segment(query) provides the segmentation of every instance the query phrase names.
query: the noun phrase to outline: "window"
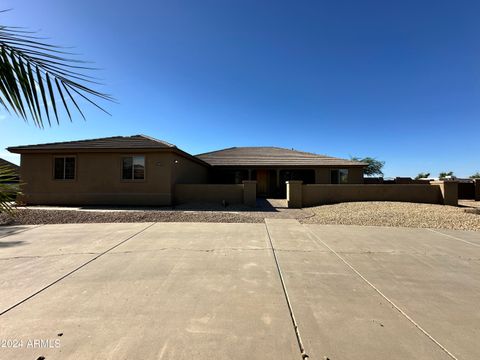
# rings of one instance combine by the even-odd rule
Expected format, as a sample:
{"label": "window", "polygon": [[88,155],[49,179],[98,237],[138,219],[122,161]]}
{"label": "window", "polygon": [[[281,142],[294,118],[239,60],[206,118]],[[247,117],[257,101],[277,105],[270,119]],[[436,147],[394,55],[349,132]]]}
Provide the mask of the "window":
{"label": "window", "polygon": [[59,180],[71,180],[75,179],[75,157],[55,157],[54,166],[54,179]]}
{"label": "window", "polygon": [[331,184],[347,184],[348,182],[348,169],[334,169],[336,170],[331,170]]}
{"label": "window", "polygon": [[123,157],[122,162],[122,180],[145,180],[145,156],[130,156],[128,157]]}

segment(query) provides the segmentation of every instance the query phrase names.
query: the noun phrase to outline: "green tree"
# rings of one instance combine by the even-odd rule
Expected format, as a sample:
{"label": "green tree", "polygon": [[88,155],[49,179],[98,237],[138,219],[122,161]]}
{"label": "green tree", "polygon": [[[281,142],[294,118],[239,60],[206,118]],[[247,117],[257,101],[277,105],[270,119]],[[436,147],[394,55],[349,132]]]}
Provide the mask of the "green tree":
{"label": "green tree", "polygon": [[[85,120],[85,116],[76,100],[81,99],[108,113],[105,109],[95,101],[99,100],[113,101],[110,95],[95,90],[91,87],[99,84],[94,78],[83,73],[95,69],[87,66],[87,62],[74,58],[74,54],[67,52],[63,48],[45,43],[33,33],[20,28],[0,25],[0,107],[28,122],[30,118],[36,127],[44,128],[46,121],[49,126],[54,118],[58,125],[65,115],[72,121],[72,105]],[[0,211],[12,211],[11,200],[18,191],[18,185],[11,183],[11,169],[0,167]]]}
{"label": "green tree", "polygon": [[439,178],[442,179],[447,177],[452,176],[454,175],[453,171],[448,171],[450,172],[442,172],[439,174]]}
{"label": "green tree", "polygon": [[471,179],[480,179],[480,172],[476,172],[476,173],[470,176]]}
{"label": "green tree", "polygon": [[358,161],[363,162],[368,164],[366,168],[364,168],[364,175],[367,176],[373,176],[378,175],[382,176],[384,175],[382,171],[383,166],[385,165],[385,161],[380,161],[375,158],[369,157],[360,158],[358,157],[351,157],[352,162],[353,161]]}
{"label": "green tree", "polygon": [[423,178],[428,178],[430,177],[430,173],[426,172],[421,172],[415,177],[415,181],[416,180]]}

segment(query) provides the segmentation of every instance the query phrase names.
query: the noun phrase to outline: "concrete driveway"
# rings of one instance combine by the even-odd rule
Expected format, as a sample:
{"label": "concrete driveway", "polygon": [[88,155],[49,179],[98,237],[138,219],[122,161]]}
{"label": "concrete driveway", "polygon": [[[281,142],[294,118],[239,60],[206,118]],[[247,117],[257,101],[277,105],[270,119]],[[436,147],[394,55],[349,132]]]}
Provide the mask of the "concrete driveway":
{"label": "concrete driveway", "polygon": [[211,359],[302,359],[302,353],[312,359],[480,359],[480,233],[436,230],[322,225],[302,225],[296,220],[268,219],[263,224],[161,223],[44,225],[0,228],[0,359]]}

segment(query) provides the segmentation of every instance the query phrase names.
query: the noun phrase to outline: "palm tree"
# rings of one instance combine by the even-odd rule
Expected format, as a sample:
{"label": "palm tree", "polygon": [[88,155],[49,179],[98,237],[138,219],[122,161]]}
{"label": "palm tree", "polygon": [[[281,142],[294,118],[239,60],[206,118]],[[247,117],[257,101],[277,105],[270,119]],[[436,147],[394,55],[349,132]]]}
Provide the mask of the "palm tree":
{"label": "palm tree", "polygon": [[[35,36],[30,32],[17,28],[0,25],[0,103],[7,111],[12,112],[27,121],[30,116],[36,126],[43,127],[45,118],[51,126],[51,117],[55,116],[55,120],[59,123],[59,114],[60,108],[64,109],[70,120],[72,119],[70,108],[73,104],[83,118],[84,116],[75,99],[75,95],[86,100],[103,111],[107,112],[92,99],[114,100],[108,95],[89,88],[93,84],[98,84],[93,77],[83,74],[84,70],[95,70],[93,68],[86,66],[87,62],[72,58],[72,53],[64,52],[62,48],[41,42],[39,37]],[[49,109],[50,103],[53,110],[53,115]]]}
{"label": "palm tree", "polygon": [[12,205],[15,199],[19,192],[18,174],[12,168],[7,165],[2,165],[0,168],[0,212],[6,212],[11,214],[13,210],[13,206]]}
{"label": "palm tree", "polygon": [[[85,100],[101,110],[109,113],[95,101],[100,100],[113,101],[112,97],[91,88],[92,85],[98,85],[94,77],[83,74],[87,71],[94,70],[87,62],[73,58],[74,54],[67,52],[63,48],[45,43],[41,38],[22,28],[0,25],[0,106],[10,113],[13,113],[27,122],[31,119],[36,127],[43,128],[46,121],[51,127],[51,119],[55,119],[58,125],[61,117],[67,115],[72,122],[72,106],[85,119],[84,115],[75,98]],[[0,212],[12,209],[9,201],[18,189],[8,181],[11,175],[10,170],[3,167],[0,170]]]}
{"label": "palm tree", "polygon": [[439,179],[443,179],[447,177],[450,177],[454,175],[453,171],[448,171],[450,172],[440,172],[439,177]]}
{"label": "palm tree", "polygon": [[416,180],[424,178],[428,178],[430,175],[430,173],[426,172],[421,172],[415,177],[415,181]]}

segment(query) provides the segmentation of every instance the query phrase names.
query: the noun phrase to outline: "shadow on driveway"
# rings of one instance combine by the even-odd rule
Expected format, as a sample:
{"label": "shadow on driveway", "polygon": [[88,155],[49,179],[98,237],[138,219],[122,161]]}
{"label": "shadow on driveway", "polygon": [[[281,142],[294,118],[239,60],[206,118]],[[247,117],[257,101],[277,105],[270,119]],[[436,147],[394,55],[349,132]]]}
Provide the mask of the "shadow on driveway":
{"label": "shadow on driveway", "polygon": [[25,245],[27,243],[24,241],[1,241],[0,239],[0,248],[7,248],[17,246]]}

